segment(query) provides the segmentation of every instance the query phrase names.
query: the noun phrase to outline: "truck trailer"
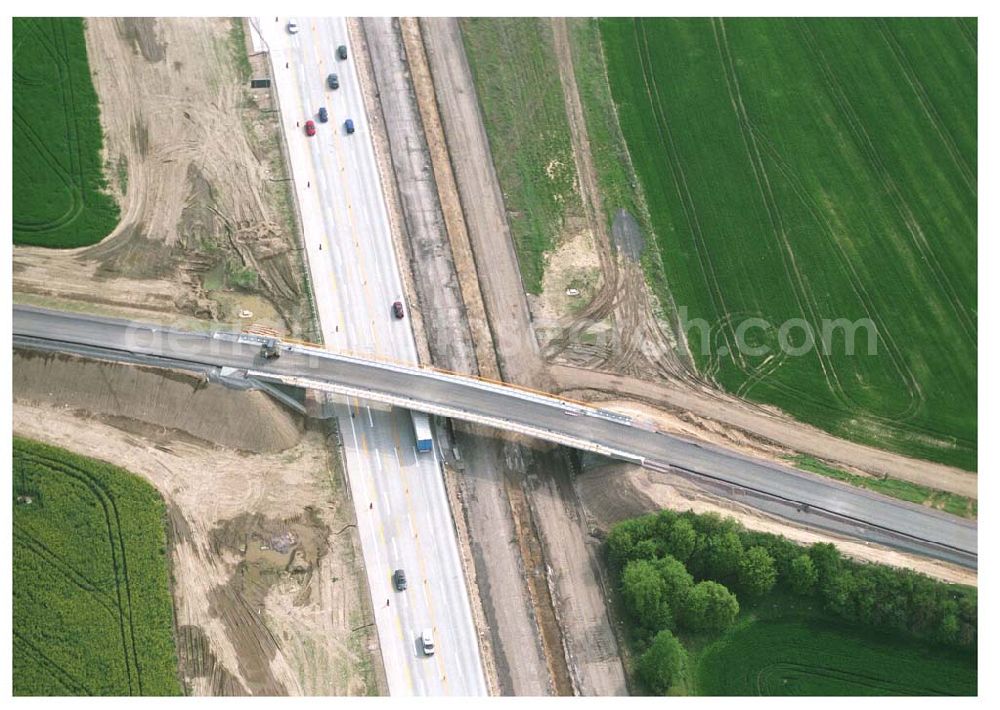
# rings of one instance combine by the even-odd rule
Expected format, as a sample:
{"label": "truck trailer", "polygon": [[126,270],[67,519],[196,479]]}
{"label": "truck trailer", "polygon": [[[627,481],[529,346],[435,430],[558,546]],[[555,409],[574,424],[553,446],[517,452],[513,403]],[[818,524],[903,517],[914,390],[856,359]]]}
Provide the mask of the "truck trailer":
{"label": "truck trailer", "polygon": [[429,414],[412,410],[410,412],[416,440],[416,447],[417,451],[423,453],[432,451],[433,443]]}

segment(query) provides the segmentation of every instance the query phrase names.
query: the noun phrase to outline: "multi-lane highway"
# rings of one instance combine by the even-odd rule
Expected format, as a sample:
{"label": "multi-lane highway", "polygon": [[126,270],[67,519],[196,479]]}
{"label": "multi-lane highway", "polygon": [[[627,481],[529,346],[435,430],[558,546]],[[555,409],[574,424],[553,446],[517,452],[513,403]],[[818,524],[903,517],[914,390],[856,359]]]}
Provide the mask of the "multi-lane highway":
{"label": "multi-lane highway", "polygon": [[[254,38],[269,54],[302,225],[305,247],[324,341],[328,347],[416,364],[416,348],[407,319],[392,318],[392,303],[404,300],[380,179],[346,21],[342,18],[297,19],[297,33],[288,32],[289,18],[254,18]],[[485,695],[486,687],[452,520],[436,451],[418,455],[408,414],[400,410],[375,408],[356,401],[337,410],[388,685],[392,695]],[[424,627],[433,629],[437,650],[432,657],[425,656],[417,638]],[[394,590],[390,578],[395,569],[405,570],[410,588],[401,593]],[[327,76],[337,74],[339,89],[328,88]],[[306,121],[314,121],[315,136],[306,135]],[[337,57],[339,46],[347,47],[347,59]],[[347,118],[354,123],[353,135],[344,129]],[[318,119],[321,107],[327,110],[328,122]]]}
{"label": "multi-lane highway", "polygon": [[333,354],[307,348],[286,347],[278,361],[262,361],[259,344],[231,335],[184,334],[106,319],[17,307],[14,313],[15,343],[74,351],[80,345],[171,358],[176,362],[227,366],[260,373],[268,377],[486,423],[574,446],[603,450],[662,470],[674,470],[708,480],[729,495],[750,495],[751,504],[777,508],[776,512],[807,524],[843,532],[859,538],[975,567],[977,559],[977,526],[973,522],[744,455],[635,426],[632,421],[558,399],[459,376]]}

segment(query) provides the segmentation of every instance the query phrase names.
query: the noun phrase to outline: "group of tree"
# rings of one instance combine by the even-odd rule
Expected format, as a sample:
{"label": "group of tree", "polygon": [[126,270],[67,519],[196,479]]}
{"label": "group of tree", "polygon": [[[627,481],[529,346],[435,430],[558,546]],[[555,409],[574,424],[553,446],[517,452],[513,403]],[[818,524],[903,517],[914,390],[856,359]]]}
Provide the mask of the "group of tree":
{"label": "group of tree", "polygon": [[626,610],[647,640],[662,630],[721,631],[734,623],[740,605],[730,589],[753,601],[777,589],[817,600],[827,611],[851,623],[887,629],[960,647],[974,647],[977,642],[977,600],[976,589],[942,583],[913,571],[846,560],[832,544],[815,544],[807,549],[777,535],[747,531],[736,520],[712,514],[678,513],[666,511],[625,521],[612,528],[607,541],[607,554],[612,568],[620,575],[622,596]]}

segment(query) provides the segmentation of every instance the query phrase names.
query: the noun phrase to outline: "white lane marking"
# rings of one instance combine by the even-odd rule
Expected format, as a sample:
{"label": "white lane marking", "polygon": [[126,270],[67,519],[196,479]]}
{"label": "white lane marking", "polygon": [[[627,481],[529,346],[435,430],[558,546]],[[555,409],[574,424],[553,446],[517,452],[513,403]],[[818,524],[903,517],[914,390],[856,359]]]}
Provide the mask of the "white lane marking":
{"label": "white lane marking", "polygon": [[[370,427],[374,428],[374,424],[371,411],[370,406],[366,405],[366,410],[367,410]],[[381,463],[380,465],[380,471],[381,469]]]}
{"label": "white lane marking", "polygon": [[[381,473],[383,469],[381,458],[380,449],[373,447],[373,450],[375,454],[378,471]],[[369,414],[370,417],[370,411]]]}

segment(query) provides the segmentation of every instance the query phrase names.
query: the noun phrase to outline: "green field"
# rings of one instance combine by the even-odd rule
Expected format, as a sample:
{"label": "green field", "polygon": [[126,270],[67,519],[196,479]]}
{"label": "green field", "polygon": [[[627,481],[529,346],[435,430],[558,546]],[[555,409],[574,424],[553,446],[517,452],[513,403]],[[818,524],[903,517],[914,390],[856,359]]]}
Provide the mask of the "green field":
{"label": "green field", "polygon": [[974,655],[909,641],[897,641],[890,636],[870,634],[813,620],[757,620],[748,618],[698,655],[694,672],[698,695],[735,696],[843,696],[975,695],[978,690]]}
{"label": "green field", "polygon": [[12,130],[13,240],[15,244],[62,248],[80,247],[98,242],[113,230],[119,219],[119,206],[107,192],[102,161],[102,133],[97,96],[91,81],[82,21],[78,18],[13,18],[13,119]]}
{"label": "green field", "polygon": [[494,162],[506,205],[524,288],[528,293],[541,294],[545,253],[556,247],[567,213],[580,211],[582,207],[574,188],[576,174],[562,89],[553,47],[552,33],[548,20],[533,18],[477,18],[461,20],[462,36],[474,78]]}
{"label": "green field", "polygon": [[129,472],[43,444],[15,438],[13,456],[13,691],[15,695],[175,695],[180,693],[173,633],[173,614],[166,549],[165,506],[155,489]]}
{"label": "green field", "polygon": [[[621,126],[646,197],[669,288],[690,327],[686,333],[699,369],[733,393],[773,405],[839,436],[972,470],[977,466],[977,28],[975,20],[736,19],[722,20],[603,19],[601,34]],[[798,356],[778,347],[779,328],[789,322],[788,345],[804,345],[803,321],[819,339],[825,321],[870,322],[872,330],[858,329],[855,355],[847,354],[844,333],[835,328],[828,348],[819,345]],[[876,333],[874,354],[868,354],[868,332]],[[707,323],[705,339],[695,319]],[[737,346],[740,335],[753,352]]]}

